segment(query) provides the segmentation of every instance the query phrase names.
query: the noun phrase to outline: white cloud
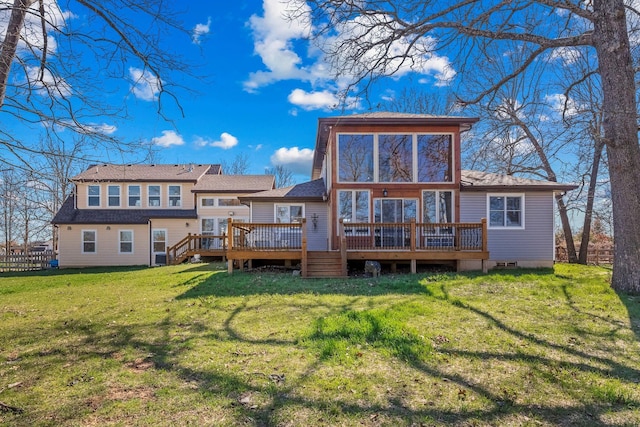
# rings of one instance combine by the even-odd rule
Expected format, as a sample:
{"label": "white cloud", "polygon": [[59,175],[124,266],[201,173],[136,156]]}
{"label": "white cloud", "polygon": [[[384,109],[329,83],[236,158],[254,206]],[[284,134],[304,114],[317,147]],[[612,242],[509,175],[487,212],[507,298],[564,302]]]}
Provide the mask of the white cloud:
{"label": "white cloud", "polygon": [[563,114],[564,111],[564,117],[571,117],[577,115],[579,112],[581,107],[572,99],[567,99],[565,95],[557,93],[558,94],[550,94],[545,96],[545,101],[549,103],[550,107],[558,114]]}
{"label": "white cloud", "polygon": [[553,50],[549,58],[550,61],[561,60],[564,66],[568,66],[573,64],[578,61],[581,55],[580,50],[574,47],[560,47]]}
{"label": "white cloud", "polygon": [[184,145],[185,141],[181,135],[172,130],[162,130],[162,136],[152,138],[152,144],[167,148],[173,146],[179,146]]}
{"label": "white cloud", "polygon": [[192,42],[195,44],[200,44],[201,40],[201,38],[205,35],[209,34],[210,30],[211,19],[212,18],[208,17],[206,24],[198,24],[194,27],[192,35]]}
{"label": "white cloud", "polygon": [[337,96],[329,91],[328,90],[312,92],[307,92],[301,89],[295,89],[288,95],[288,101],[293,104],[302,108],[303,109],[308,111],[313,110],[328,110],[337,106],[340,102]]}
{"label": "white cloud", "polygon": [[306,19],[288,19],[287,15],[295,12],[307,17],[310,13],[310,9],[306,2],[299,0],[284,2],[280,0],[263,0],[264,16],[252,15],[249,22],[254,38],[254,52],[260,56],[267,70],[258,71],[250,74],[249,78],[244,84],[245,90],[252,92],[261,87],[280,80],[293,79],[308,80],[307,72],[300,67],[302,60],[294,50],[293,41],[297,39],[302,39],[308,37],[311,29]]}
{"label": "white cloud", "polygon": [[143,70],[135,67],[130,67],[129,72],[131,79],[133,82],[131,89],[136,98],[147,101],[153,101],[161,90],[162,81],[147,70]]}
{"label": "white cloud", "polygon": [[199,136],[195,137],[194,143],[200,147],[204,147],[209,146],[214,147],[221,148],[225,150],[230,149],[238,145],[238,139],[234,136],[226,132],[224,132],[220,135],[220,139],[215,141],[205,138]]}
{"label": "white cloud", "polygon": [[275,151],[270,159],[272,164],[275,166],[280,165],[284,166],[295,174],[310,174],[314,151],[307,148],[300,149],[296,147],[287,148],[283,147]]}

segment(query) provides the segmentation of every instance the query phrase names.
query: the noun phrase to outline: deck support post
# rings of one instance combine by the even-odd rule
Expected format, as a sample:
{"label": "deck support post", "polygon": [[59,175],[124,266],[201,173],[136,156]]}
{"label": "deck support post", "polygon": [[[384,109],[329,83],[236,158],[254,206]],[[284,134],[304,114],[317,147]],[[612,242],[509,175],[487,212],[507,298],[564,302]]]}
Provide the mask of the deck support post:
{"label": "deck support post", "polygon": [[308,273],[307,264],[308,264],[307,257],[307,223],[306,218],[302,218],[302,230],[301,253],[301,277],[308,277]]}
{"label": "deck support post", "polygon": [[343,220],[344,219],[340,218],[339,223],[339,246],[341,257],[341,263],[342,275],[346,277],[348,275],[347,262],[347,246],[344,228]]}
{"label": "deck support post", "polygon": [[[229,217],[227,223],[227,237],[228,235],[227,244],[227,250],[229,254],[232,249],[234,244],[233,239],[234,235],[233,230],[233,218]],[[228,269],[228,274],[233,274],[233,264],[234,260],[227,257]]]}
{"label": "deck support post", "polygon": [[411,273],[414,274],[418,273],[417,272],[417,260],[415,259],[411,259],[410,262]]}

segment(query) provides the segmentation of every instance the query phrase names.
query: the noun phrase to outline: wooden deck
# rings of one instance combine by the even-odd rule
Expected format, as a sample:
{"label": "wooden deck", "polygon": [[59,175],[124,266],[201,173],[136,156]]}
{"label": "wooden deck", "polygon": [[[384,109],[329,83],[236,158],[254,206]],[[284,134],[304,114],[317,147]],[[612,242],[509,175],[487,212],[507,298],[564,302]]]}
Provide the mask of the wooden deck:
{"label": "wooden deck", "polygon": [[470,260],[482,260],[482,270],[486,269],[485,262],[489,257],[487,246],[487,225],[484,219],[479,223],[417,223],[413,221],[406,223],[339,223],[338,251],[326,251],[326,255],[307,250],[307,225],[305,220],[295,224],[235,223],[230,219],[228,223],[228,233],[218,236],[190,234],[177,244],[167,249],[167,261],[172,264],[181,263],[197,254],[201,257],[214,256],[228,259],[229,273],[233,273],[234,260],[241,267],[245,261],[258,260],[299,260],[303,277],[324,277],[347,276],[347,262],[358,260],[372,260],[395,263],[409,263],[414,273],[418,262],[436,262]]}

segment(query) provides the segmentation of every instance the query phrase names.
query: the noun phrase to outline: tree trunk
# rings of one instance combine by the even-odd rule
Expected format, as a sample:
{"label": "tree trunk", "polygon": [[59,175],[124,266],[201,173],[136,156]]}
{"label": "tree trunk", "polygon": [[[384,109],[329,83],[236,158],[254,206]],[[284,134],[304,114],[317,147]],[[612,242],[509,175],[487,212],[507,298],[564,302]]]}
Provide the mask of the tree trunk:
{"label": "tree trunk", "polygon": [[562,228],[564,233],[567,250],[568,262],[571,263],[577,263],[578,261],[570,223],[568,216],[567,210],[563,198],[563,194],[556,194],[555,197],[558,208],[558,212],[561,219]]}
{"label": "tree trunk", "polygon": [[597,180],[603,148],[603,140],[598,136],[594,136],[595,144],[592,168],[590,175],[590,180],[587,195],[587,201],[585,210],[585,214],[579,254],[578,263],[583,264],[587,264],[588,260],[588,247],[590,239],[592,217],[593,215],[593,208],[595,196],[595,192],[597,184]]}
{"label": "tree trunk", "polygon": [[32,4],[34,0],[14,0],[14,4],[11,8],[11,14],[4,39],[0,45],[0,108],[4,104],[4,100],[8,81],[9,74],[16,52],[21,32],[23,28],[28,7]]}
{"label": "tree trunk", "polygon": [[614,263],[612,286],[615,290],[632,293],[640,293],[640,214],[640,148],[638,144],[637,113],[635,97],[635,82],[623,0],[594,0],[593,5],[595,14],[593,39],[597,54],[602,85],[604,118],[603,125],[605,141],[609,163],[614,227]]}

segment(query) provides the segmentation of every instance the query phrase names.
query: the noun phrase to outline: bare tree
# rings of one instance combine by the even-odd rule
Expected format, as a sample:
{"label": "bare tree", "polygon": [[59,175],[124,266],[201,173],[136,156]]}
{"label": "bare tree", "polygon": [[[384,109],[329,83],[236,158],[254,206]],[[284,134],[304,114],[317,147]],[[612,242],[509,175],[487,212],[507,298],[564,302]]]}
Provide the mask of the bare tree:
{"label": "bare tree", "polygon": [[275,184],[276,188],[282,188],[290,186],[295,184],[295,182],[292,171],[288,169],[283,165],[276,165],[275,167],[269,168],[265,170],[265,174],[270,175],[274,175],[275,179]]}
{"label": "bare tree", "polygon": [[221,163],[223,173],[230,175],[245,175],[248,173],[250,166],[250,161],[248,153],[240,153],[235,156],[234,160],[230,163],[224,162]]}
{"label": "bare tree", "polygon": [[[464,85],[464,78],[489,61],[508,61],[509,72],[505,75],[489,77],[483,85],[474,88],[473,95],[460,100],[464,104],[473,104],[492,97],[498,89],[515,77],[527,72],[533,64],[565,49],[586,49],[594,52],[597,65],[586,73],[564,83],[567,90],[584,79],[597,78],[602,92],[603,134],[609,164],[615,235],[612,286],[617,290],[640,293],[640,216],[634,214],[640,211],[640,152],[637,131],[637,113],[635,77],[629,36],[627,14],[637,20],[638,12],[620,0],[593,0],[589,2],[541,0],[488,3],[481,0],[460,0],[449,2],[433,0],[373,0],[365,2],[357,0],[308,0],[302,7],[300,1],[292,2],[299,7],[292,15],[313,21],[316,38],[337,75],[351,77],[352,84],[348,89],[358,88],[365,92],[376,79],[410,68],[424,70],[427,62],[441,49],[458,53],[454,60]],[[514,46],[519,53],[518,57],[511,56]]]}
{"label": "bare tree", "polygon": [[[62,140],[71,132],[89,137],[84,141],[110,150],[135,150],[138,142],[125,142],[114,137],[115,124],[104,121],[127,117],[126,93],[118,94],[123,82],[129,81],[130,94],[156,102],[158,114],[164,116],[167,99],[182,112],[175,93],[176,86],[171,79],[175,72],[187,73],[190,69],[180,56],[166,47],[167,34],[184,34],[186,40],[189,34],[180,27],[175,12],[169,9],[170,2],[159,0],[144,0],[137,2],[122,0],[72,0],[64,3],[65,11],[57,1],[35,0],[14,0],[2,2],[0,9],[0,20],[6,24],[6,31],[0,37],[0,117],[4,116],[8,122],[21,124],[23,128],[0,126],[0,162],[23,168],[29,168],[29,154],[39,152],[39,147],[21,137],[31,124],[36,124],[53,140]],[[123,100],[108,105],[107,99]],[[107,84],[111,80],[118,83],[113,85]]]}

